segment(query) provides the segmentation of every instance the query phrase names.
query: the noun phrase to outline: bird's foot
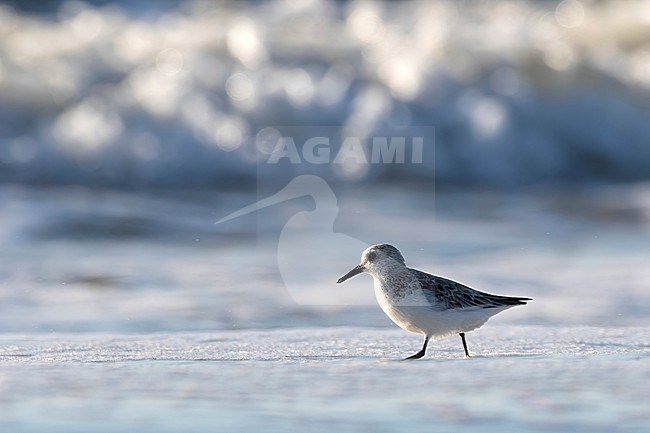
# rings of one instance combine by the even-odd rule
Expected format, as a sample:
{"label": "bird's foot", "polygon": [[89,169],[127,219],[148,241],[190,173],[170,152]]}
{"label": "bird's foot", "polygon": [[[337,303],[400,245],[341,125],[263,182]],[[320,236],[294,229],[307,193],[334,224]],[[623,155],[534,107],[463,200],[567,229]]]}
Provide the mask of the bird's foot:
{"label": "bird's foot", "polygon": [[405,361],[419,359],[423,357],[425,353],[423,352],[425,351],[421,351],[417,353],[406,358],[402,359],[402,361]]}

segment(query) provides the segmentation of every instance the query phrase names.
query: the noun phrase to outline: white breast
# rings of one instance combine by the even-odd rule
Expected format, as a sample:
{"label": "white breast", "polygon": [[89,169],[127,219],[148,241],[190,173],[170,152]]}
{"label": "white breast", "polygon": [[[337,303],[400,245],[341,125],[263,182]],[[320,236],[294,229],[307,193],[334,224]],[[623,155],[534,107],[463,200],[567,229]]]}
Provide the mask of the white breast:
{"label": "white breast", "polygon": [[387,316],[395,323],[403,329],[411,332],[420,333],[426,333],[426,321],[430,319],[431,314],[433,311],[429,303],[420,289],[417,281],[400,287],[399,291],[394,290],[380,278],[374,277],[374,287],[375,295],[380,306]]}

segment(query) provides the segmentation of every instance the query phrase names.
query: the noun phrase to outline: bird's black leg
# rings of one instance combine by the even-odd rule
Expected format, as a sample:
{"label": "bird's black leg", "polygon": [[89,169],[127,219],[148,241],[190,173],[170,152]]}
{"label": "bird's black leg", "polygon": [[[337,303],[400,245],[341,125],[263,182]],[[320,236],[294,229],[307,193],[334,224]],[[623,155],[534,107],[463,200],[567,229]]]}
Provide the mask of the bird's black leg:
{"label": "bird's black leg", "polygon": [[460,337],[461,337],[465,354],[465,355],[468,359],[470,356],[469,352],[468,351],[467,345],[465,337],[465,333],[463,332],[464,333],[459,333]]}
{"label": "bird's black leg", "polygon": [[428,343],[429,342],[430,336],[425,336],[424,343],[422,349],[417,353],[404,359],[405,360],[409,360],[422,358],[425,354]]}

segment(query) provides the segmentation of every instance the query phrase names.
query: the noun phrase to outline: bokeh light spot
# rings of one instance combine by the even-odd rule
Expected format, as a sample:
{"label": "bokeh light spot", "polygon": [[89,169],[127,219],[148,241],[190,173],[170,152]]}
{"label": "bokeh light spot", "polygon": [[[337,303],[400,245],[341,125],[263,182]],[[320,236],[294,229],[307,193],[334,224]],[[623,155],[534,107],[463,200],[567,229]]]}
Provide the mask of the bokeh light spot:
{"label": "bokeh light spot", "polygon": [[184,59],[183,54],[179,50],[172,48],[166,48],[158,53],[156,57],[156,67],[158,71],[165,75],[172,76],[178,73],[183,69]]}
{"label": "bokeh light spot", "polygon": [[253,93],[254,87],[252,82],[250,78],[246,74],[242,73],[236,73],[231,75],[226,82],[226,92],[230,98],[236,101],[241,101],[246,99],[250,97]]}
{"label": "bokeh light spot", "polygon": [[555,10],[555,20],[562,26],[568,28],[575,28],[580,26],[583,22],[585,15],[584,7],[578,0],[565,0],[558,4]]}

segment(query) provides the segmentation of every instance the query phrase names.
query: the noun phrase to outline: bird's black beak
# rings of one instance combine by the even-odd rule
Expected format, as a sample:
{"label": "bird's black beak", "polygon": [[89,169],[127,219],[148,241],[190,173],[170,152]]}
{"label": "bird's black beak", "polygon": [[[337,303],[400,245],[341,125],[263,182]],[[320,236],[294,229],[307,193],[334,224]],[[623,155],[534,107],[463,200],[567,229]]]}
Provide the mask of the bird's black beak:
{"label": "bird's black beak", "polygon": [[341,283],[363,272],[364,271],[364,267],[362,265],[358,265],[343,276],[337,280],[337,284]]}

